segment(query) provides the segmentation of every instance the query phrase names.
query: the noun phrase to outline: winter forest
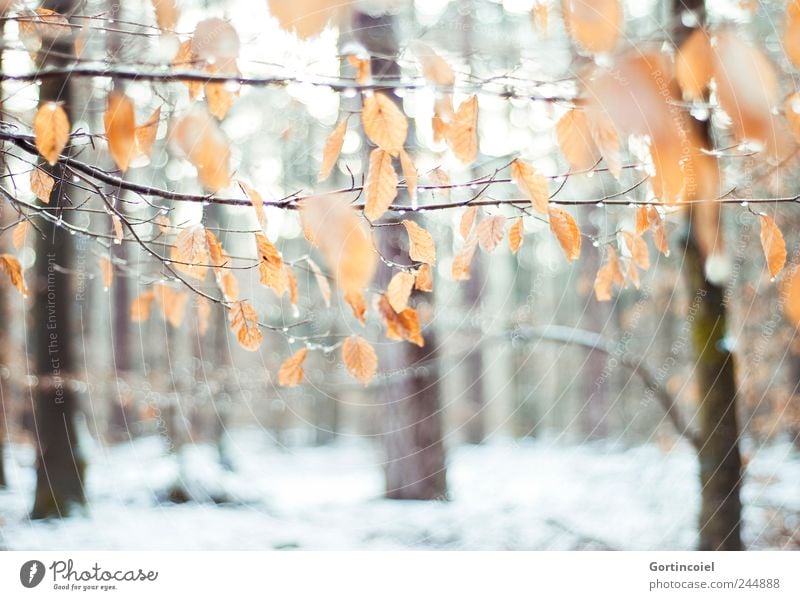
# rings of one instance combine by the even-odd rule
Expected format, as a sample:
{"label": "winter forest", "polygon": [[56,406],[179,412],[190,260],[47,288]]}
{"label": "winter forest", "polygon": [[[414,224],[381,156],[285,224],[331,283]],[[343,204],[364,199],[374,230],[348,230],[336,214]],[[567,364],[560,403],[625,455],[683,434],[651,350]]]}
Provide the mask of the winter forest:
{"label": "winter forest", "polygon": [[231,549],[701,550],[800,549],[800,1],[692,0],[0,0],[0,549]]}

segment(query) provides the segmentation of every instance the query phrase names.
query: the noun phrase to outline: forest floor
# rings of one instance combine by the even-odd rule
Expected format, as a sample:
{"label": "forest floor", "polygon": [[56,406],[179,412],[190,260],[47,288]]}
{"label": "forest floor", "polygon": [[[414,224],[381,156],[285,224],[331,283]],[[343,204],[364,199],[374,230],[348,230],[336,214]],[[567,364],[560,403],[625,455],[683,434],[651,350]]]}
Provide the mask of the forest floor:
{"label": "forest floor", "polygon": [[[0,491],[0,549],[393,549],[690,549],[695,545],[698,498],[696,462],[690,450],[680,445],[666,453],[653,444],[626,449],[597,443],[569,447],[544,440],[504,440],[450,449],[448,468],[450,500],[430,502],[391,501],[382,499],[382,473],[377,448],[362,440],[343,440],[327,446],[279,448],[262,431],[236,431],[228,441],[231,470],[222,468],[212,446],[185,446],[181,460],[166,453],[159,438],[145,438],[111,447],[89,446],[88,514],[59,521],[32,522],[27,519],[35,477],[33,451],[29,446],[13,445],[6,454],[10,488]],[[778,443],[750,452],[743,498],[745,505],[744,536],[750,548],[800,548],[800,455],[787,443]],[[179,504],[164,500],[170,488],[178,480],[195,500]]]}

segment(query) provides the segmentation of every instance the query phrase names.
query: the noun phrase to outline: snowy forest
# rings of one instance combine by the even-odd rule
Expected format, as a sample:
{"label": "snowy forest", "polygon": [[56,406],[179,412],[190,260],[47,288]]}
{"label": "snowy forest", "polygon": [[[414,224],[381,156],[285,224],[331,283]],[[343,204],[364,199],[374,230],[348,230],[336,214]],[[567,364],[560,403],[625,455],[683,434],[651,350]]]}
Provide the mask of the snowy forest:
{"label": "snowy forest", "polygon": [[678,550],[800,549],[800,0],[46,0],[0,0],[0,549],[231,549]]}

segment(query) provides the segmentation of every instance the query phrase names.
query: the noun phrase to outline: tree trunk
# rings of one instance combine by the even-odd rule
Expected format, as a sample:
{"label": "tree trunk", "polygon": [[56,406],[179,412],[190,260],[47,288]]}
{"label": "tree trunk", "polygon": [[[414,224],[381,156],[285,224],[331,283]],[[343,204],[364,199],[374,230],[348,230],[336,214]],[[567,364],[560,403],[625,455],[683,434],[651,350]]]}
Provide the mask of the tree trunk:
{"label": "tree trunk", "polygon": [[[444,450],[442,440],[442,423],[439,388],[438,360],[433,330],[425,331],[426,347],[420,348],[407,342],[389,345],[381,357],[382,370],[397,375],[386,380],[381,396],[385,410],[383,439],[385,448],[386,498],[427,500],[445,498],[447,493]],[[399,78],[399,67],[395,60],[398,52],[398,45],[391,15],[373,16],[355,11],[353,24],[354,34],[371,55],[372,76],[375,80]],[[381,252],[390,260],[404,264],[408,262],[407,249],[403,248],[403,233],[396,227],[381,229]],[[389,97],[394,97],[391,90],[385,90]],[[409,138],[413,138],[413,131],[409,131]],[[420,299],[416,293],[411,299]]]}
{"label": "tree trunk", "polygon": [[[74,335],[71,325],[76,322],[73,307],[75,303],[69,275],[58,271],[57,266],[70,267],[72,252],[71,236],[63,229],[48,221],[39,221],[44,236],[37,238],[35,264],[32,269],[31,291],[33,296],[33,305],[30,313],[32,345],[38,383],[34,390],[34,417],[37,445],[37,479],[32,518],[64,517],[86,503],[83,485],[85,464],[78,447],[74,421],[78,407],[78,396],[66,380],[77,373],[71,346]],[[61,101],[68,112],[73,108],[69,80],[65,78],[46,79],[40,87],[40,101]],[[51,207],[68,206],[74,188],[68,184],[70,177],[60,164],[48,169],[56,181],[49,203]],[[38,58],[40,66],[66,66],[72,47],[68,40],[44,44]],[[45,3],[45,7],[67,15],[72,4],[71,0],[54,0]]]}
{"label": "tree trunk", "polygon": [[[736,397],[737,393],[733,355],[728,351],[724,339],[727,333],[727,310],[724,301],[724,288],[707,280],[704,268],[705,258],[699,250],[693,213],[690,209],[688,220],[688,234],[685,241],[684,270],[696,310],[691,325],[691,335],[696,354],[695,371],[701,396],[698,410],[699,430],[698,456],[700,465],[701,505],[699,528],[699,550],[741,550],[741,459],[739,449],[739,428],[736,411]],[[705,22],[705,0],[673,0],[672,15],[676,25],[675,44],[679,46],[692,30],[683,24],[682,12],[692,11],[701,25]],[[711,147],[708,122],[695,121],[707,147]]]}

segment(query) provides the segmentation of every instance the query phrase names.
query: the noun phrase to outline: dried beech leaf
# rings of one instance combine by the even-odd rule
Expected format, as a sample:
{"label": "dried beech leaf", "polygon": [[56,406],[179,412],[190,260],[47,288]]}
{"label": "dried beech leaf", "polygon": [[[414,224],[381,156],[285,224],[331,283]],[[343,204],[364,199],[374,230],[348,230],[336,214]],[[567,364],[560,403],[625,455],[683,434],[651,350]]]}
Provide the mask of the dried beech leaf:
{"label": "dried beech leaf", "polygon": [[9,254],[0,254],[0,270],[7,275],[11,283],[23,296],[27,296],[28,291],[24,279],[21,264],[17,258]]}
{"label": "dried beech leaf", "polygon": [[461,217],[459,230],[461,237],[465,240],[468,238],[474,224],[478,208],[477,206],[469,206],[464,212]]}
{"label": "dried beech leaf", "polygon": [[151,0],[155,11],[157,26],[163,31],[170,31],[174,29],[178,21],[180,14],[176,4],[176,0]]}
{"label": "dried beech leaf", "polygon": [[20,248],[24,246],[27,233],[30,223],[28,220],[23,220],[17,224],[14,228],[12,236],[12,243],[15,249],[19,250]]}
{"label": "dried beech leaf", "polygon": [[562,0],[562,12],[566,28],[575,43],[589,53],[607,53],[613,50],[622,32],[623,24],[623,12],[620,0]]}
{"label": "dried beech leaf", "polygon": [[761,215],[760,222],[761,220],[760,238],[762,246],[767,262],[769,271],[772,278],[776,277],[784,267],[787,257],[787,253],[785,241],[781,231],[777,226],[773,218],[767,215]]}
{"label": "dried beech leaf", "polygon": [[582,242],[579,229],[573,217],[565,211],[555,207],[550,207],[548,210],[549,221],[551,230],[558,240],[569,262],[576,260],[580,255]]}
{"label": "dried beech leaf", "polygon": [[284,361],[281,366],[278,373],[278,385],[285,387],[293,387],[298,385],[304,380],[304,373],[302,366],[308,353],[308,348],[302,348]]}
{"label": "dried beech leaf", "polygon": [[377,311],[381,316],[385,324],[387,338],[400,341],[404,340],[412,343],[420,347],[424,347],[425,341],[421,334],[421,328],[418,314],[413,308],[406,308],[399,312],[395,311],[387,297],[383,295],[376,297],[377,303]]}
{"label": "dried beech leaf", "polygon": [[372,151],[370,155],[369,173],[366,184],[366,201],[364,211],[365,216],[371,221],[375,221],[381,217],[391,205],[397,194],[397,187],[398,179],[392,163],[392,156],[387,152],[378,147]]}
{"label": "dried beech leaf", "polygon": [[476,159],[478,150],[477,122],[478,116],[478,104],[477,95],[473,96],[461,103],[447,131],[449,144],[456,157],[465,165],[469,165]]}
{"label": "dried beech leaf", "polygon": [[433,238],[428,231],[413,221],[406,219],[401,222],[406,229],[409,239],[409,254],[412,260],[416,262],[420,262],[432,265],[436,265],[436,253],[435,244]]}
{"label": "dried beech leaf", "polygon": [[263,340],[263,336],[258,324],[258,318],[257,314],[251,305],[245,301],[238,301],[231,305],[229,312],[230,327],[235,334],[241,347],[248,351],[257,351],[261,345]]}
{"label": "dried beech leaf", "polygon": [[404,271],[400,271],[394,275],[387,286],[386,297],[394,310],[399,313],[407,308],[410,295],[413,289],[415,279],[413,275]]}
{"label": "dried beech leaf", "polygon": [[454,280],[459,281],[465,281],[470,279],[471,275],[471,264],[478,246],[478,240],[477,236],[473,234],[466,241],[464,245],[458,253],[454,256],[451,269],[451,274]]}
{"label": "dried beech leaf", "polygon": [[600,152],[594,141],[586,112],[579,109],[572,109],[562,116],[555,128],[557,140],[560,150],[573,169],[580,171],[591,169],[601,158]]}
{"label": "dried beech leaf", "polygon": [[199,280],[205,279],[207,272],[207,266],[210,262],[206,232],[204,227],[199,224],[184,229],[178,234],[171,252],[171,256],[175,269],[184,274]]}
{"label": "dried beech leaf", "polygon": [[511,165],[511,178],[531,202],[534,209],[541,213],[546,214],[549,201],[549,195],[547,179],[532,166],[516,158]]}
{"label": "dried beech leaf", "polygon": [[263,200],[259,192],[244,182],[239,180],[239,185],[243,192],[251,203],[262,231],[266,231],[267,225],[267,218],[265,213]]}
{"label": "dried beech leaf", "polygon": [[396,157],[404,145],[407,136],[408,124],[406,117],[394,101],[383,93],[377,92],[365,98],[362,111],[362,122],[364,131],[371,141],[386,152]]}
{"label": "dried beech leaf", "polygon": [[135,148],[134,155],[137,157],[150,157],[152,153],[152,149],[157,136],[160,120],[161,107],[157,107],[144,124],[136,127],[135,132]]}
{"label": "dried beech leaf", "polygon": [[105,256],[100,256],[98,262],[104,288],[108,289],[111,285],[113,281],[113,265],[109,257]]}
{"label": "dried beech leaf", "polygon": [[524,228],[523,217],[518,217],[509,230],[508,236],[509,246],[514,255],[519,249],[523,243],[524,235]]}
{"label": "dried beech leaf", "polygon": [[197,329],[198,333],[202,338],[208,331],[211,313],[211,302],[206,298],[198,295],[195,307],[197,322]]}
{"label": "dried beech leaf", "polygon": [[344,342],[342,348],[342,355],[343,361],[348,372],[354,377],[366,386],[374,377],[377,371],[378,361],[377,355],[371,345],[365,340],[358,336],[350,336]]}
{"label": "dried beech leaf", "polygon": [[627,231],[623,231],[622,234],[633,261],[640,269],[647,270],[650,266],[649,251],[646,243],[641,236]]}
{"label": "dried beech leaf", "polygon": [[288,283],[281,254],[278,250],[268,239],[263,233],[256,233],[255,236],[257,250],[260,262],[259,266],[260,282],[265,286],[271,288],[279,298],[286,292]]}
{"label": "dried beech leaf", "polygon": [[713,58],[708,34],[703,28],[695,28],[677,52],[675,63],[675,76],[685,98],[695,101],[704,101],[713,72]]}
{"label": "dried beech leaf", "polygon": [[433,268],[428,264],[423,264],[418,270],[416,275],[414,287],[417,290],[424,292],[433,292]]}
{"label": "dried beech leaf", "polygon": [[354,291],[344,293],[344,299],[351,308],[354,317],[363,325],[365,324],[367,307],[366,301],[362,293]]}
{"label": "dried beech leaf", "polygon": [[331,134],[327,138],[324,145],[322,162],[318,178],[318,181],[322,181],[328,178],[340,155],[347,129],[347,119],[343,119],[338,124]]}
{"label": "dried beech leaf", "polygon": [[108,95],[106,111],[104,115],[104,123],[106,136],[110,153],[114,161],[121,171],[126,172],[131,160],[135,156],[136,146],[136,138],[135,113],[133,104],[129,98],[122,93],[114,91]]}
{"label": "dried beech leaf", "polygon": [[210,191],[218,191],[228,186],[230,182],[230,148],[215,119],[200,107],[195,106],[181,119],[174,126],[172,137],[189,160],[197,170],[200,182]]}
{"label": "dried beech leaf", "polygon": [[70,130],[70,124],[66,113],[60,105],[54,102],[44,102],[38,109],[34,118],[33,125],[36,146],[39,152],[50,165],[56,164],[61,153],[69,140]]}
{"label": "dried beech leaf", "polygon": [[505,235],[505,230],[506,218],[501,215],[487,217],[479,222],[476,230],[476,234],[481,246],[485,251],[490,253],[494,251],[502,241]]}
{"label": "dried beech leaf", "polygon": [[418,176],[416,168],[410,156],[404,150],[400,150],[400,158],[401,166],[409,198],[413,201],[417,198],[417,188]]}
{"label": "dried beech leaf", "polygon": [[348,62],[355,70],[355,80],[357,84],[362,85],[367,84],[371,78],[371,62],[369,58],[365,58],[354,55],[348,55],[347,58]]}
{"label": "dried beech leaf", "polygon": [[42,169],[38,168],[34,168],[31,172],[30,181],[31,190],[39,200],[46,204],[50,203],[51,194],[55,184],[55,179]]}
{"label": "dried beech leaf", "polygon": [[130,310],[130,317],[133,322],[138,322],[147,321],[150,315],[152,303],[155,298],[155,295],[153,291],[145,291],[138,295],[132,302]]}

